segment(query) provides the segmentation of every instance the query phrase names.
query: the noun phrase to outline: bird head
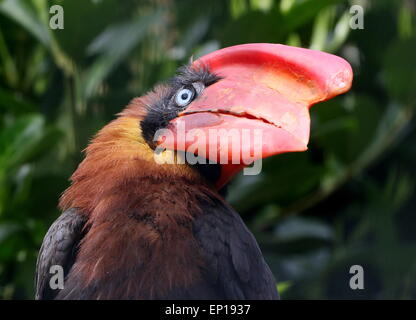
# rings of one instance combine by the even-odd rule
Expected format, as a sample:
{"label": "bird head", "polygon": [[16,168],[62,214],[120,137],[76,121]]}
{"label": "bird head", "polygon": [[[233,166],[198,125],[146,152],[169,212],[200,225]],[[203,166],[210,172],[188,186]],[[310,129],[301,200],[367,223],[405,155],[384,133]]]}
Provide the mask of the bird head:
{"label": "bird head", "polygon": [[[307,149],[310,130],[309,108],[313,105],[348,91],[351,86],[353,74],[350,65],[342,58],[322,52],[276,44],[259,43],[233,46],[210,53],[179,69],[178,74],[164,84],[157,86],[146,95],[135,99],[120,113],[118,118],[103,128],[86,149],[86,157],[71,178],[72,184],[61,199],[61,208],[79,207],[90,212],[105,199],[114,197],[116,190],[138,181],[138,177],[165,178],[169,176],[184,177],[189,180],[205,183],[217,189],[222,188],[235,174],[255,161],[281,153],[303,151]],[[174,163],[160,161],[168,159]]]}
{"label": "bird head", "polygon": [[349,90],[352,80],[352,71],[350,65],[342,58],[318,51],[275,44],[259,43],[239,45],[222,49],[204,56],[180,70],[160,99],[147,105],[147,114],[141,122],[141,130],[146,140],[153,149],[161,151],[170,150],[180,151],[186,153],[186,162],[193,162],[201,170],[205,170],[218,188],[222,187],[238,172],[255,161],[280,153],[305,151],[309,140],[310,126],[309,108],[316,103],[327,100]]}

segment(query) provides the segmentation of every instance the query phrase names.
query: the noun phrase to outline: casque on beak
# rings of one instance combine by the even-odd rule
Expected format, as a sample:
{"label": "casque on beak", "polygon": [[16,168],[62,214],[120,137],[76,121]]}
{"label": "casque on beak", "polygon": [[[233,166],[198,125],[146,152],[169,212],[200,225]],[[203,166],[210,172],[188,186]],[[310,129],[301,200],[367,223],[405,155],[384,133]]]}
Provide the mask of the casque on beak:
{"label": "casque on beak", "polygon": [[194,62],[193,67],[208,67],[210,71],[222,77],[220,81],[206,88],[198,99],[193,102],[170,123],[169,129],[177,133],[163,140],[163,146],[176,150],[192,152],[199,156],[221,164],[221,176],[216,186],[220,188],[229,181],[233,175],[253,161],[281,153],[302,151],[306,150],[309,139],[310,127],[309,108],[316,103],[327,100],[350,89],[353,76],[351,66],[342,58],[323,52],[277,44],[259,43],[239,45],[222,49],[204,56]]}

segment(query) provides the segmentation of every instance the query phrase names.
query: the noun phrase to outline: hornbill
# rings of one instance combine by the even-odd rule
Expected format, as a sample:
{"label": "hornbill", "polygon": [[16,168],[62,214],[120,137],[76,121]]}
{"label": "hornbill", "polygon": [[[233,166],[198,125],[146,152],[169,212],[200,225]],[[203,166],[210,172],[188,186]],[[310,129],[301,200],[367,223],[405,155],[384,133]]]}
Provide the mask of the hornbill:
{"label": "hornbill", "polygon": [[[50,228],[45,237],[38,256],[36,276],[36,299],[279,299],[275,280],[254,238],[239,216],[225,201],[219,191],[234,175],[248,165],[246,159],[252,161],[281,153],[307,150],[310,121],[308,108],[314,104],[331,98],[348,90],[352,81],[352,68],[344,59],[322,52],[276,44],[257,43],[239,45],[218,50],[202,57],[179,69],[177,75],[164,84],[159,85],[142,97],[134,99],[118,116],[98,133],[86,149],[85,158],[71,177],[71,185],[61,196],[60,207],[63,212]],[[226,137],[229,130],[244,136],[244,130],[261,132],[262,139],[257,145],[240,139],[235,143],[227,142],[221,146],[218,138]],[[51,287],[51,266],[61,266],[65,276],[64,287],[55,289]],[[192,163],[187,158],[188,153],[203,161]],[[213,128],[222,133],[212,138],[209,134]],[[176,161],[168,162],[158,161],[169,157]],[[167,129],[172,134],[159,134]],[[255,153],[255,146],[262,152]]]}

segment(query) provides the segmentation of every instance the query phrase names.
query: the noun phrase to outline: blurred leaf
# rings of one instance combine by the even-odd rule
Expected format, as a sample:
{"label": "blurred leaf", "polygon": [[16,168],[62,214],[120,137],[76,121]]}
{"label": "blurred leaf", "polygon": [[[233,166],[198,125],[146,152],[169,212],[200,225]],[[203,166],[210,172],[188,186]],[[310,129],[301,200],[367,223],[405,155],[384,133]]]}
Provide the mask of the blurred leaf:
{"label": "blurred leaf", "polygon": [[283,24],[286,31],[291,31],[296,28],[308,22],[314,18],[314,17],[318,17],[319,12],[326,7],[342,2],[344,0],[299,0],[301,1],[296,1],[293,5],[289,6],[290,10],[284,11],[283,20]]}
{"label": "blurred leaf", "polygon": [[289,281],[283,281],[285,282],[280,282],[277,284],[277,288],[280,296],[284,295],[287,290],[291,287],[292,283]]}
{"label": "blurred leaf", "polygon": [[279,218],[281,211],[279,207],[275,205],[271,204],[267,205],[261,210],[257,213],[252,224],[252,228],[260,231],[264,228],[268,226]]}
{"label": "blurred leaf", "polygon": [[247,10],[247,1],[245,0],[230,0],[230,7],[231,15],[233,18],[237,18],[244,14]]}
{"label": "blurred leaf", "polygon": [[8,83],[11,87],[15,87],[17,85],[18,79],[18,75],[17,71],[16,66],[10,54],[4,39],[3,34],[0,29],[0,55],[2,62],[5,75],[6,78]]}
{"label": "blurred leaf", "polygon": [[282,272],[286,274],[289,277],[294,280],[303,280],[309,277],[313,277],[317,274],[321,273],[324,268],[325,268],[329,262],[330,258],[330,252],[328,249],[322,248],[300,255],[294,255],[287,257],[282,263]]}
{"label": "blurred leaf", "polygon": [[333,234],[331,228],[327,225],[318,220],[314,219],[298,217],[290,217],[282,220],[276,228],[274,232],[275,236],[282,241],[291,241],[299,239],[312,238],[316,238],[326,240],[330,240],[333,238]]}
{"label": "blurred leaf", "polygon": [[3,240],[7,239],[6,238],[20,229],[19,225],[11,223],[4,223],[0,224],[0,244],[1,244]]}
{"label": "blurred leaf", "polygon": [[116,67],[129,52],[134,49],[139,42],[143,39],[148,31],[158,23],[162,16],[162,11],[157,11],[144,17],[140,17],[135,20],[114,26],[109,27],[94,40],[87,49],[90,54],[100,54],[100,56],[86,72],[83,79],[83,85],[85,98],[90,98],[102,82],[108,75],[112,69]]}
{"label": "blurred leaf", "polygon": [[295,33],[290,33],[286,42],[286,45],[301,47],[302,47],[302,43],[299,34]]}
{"label": "blurred leaf", "polygon": [[[273,42],[278,43],[283,42],[286,37],[283,23],[280,14],[277,10],[273,9],[267,12],[259,11],[250,11],[240,17],[227,22],[225,26],[219,31],[218,38],[221,40],[222,46],[229,46],[243,43],[258,42]],[[253,21],[255,21],[255,28],[253,28]]]}
{"label": "blurred leaf", "polygon": [[212,52],[219,49],[219,43],[216,41],[212,41],[202,44],[203,45],[198,48],[197,47],[195,54],[195,58],[198,58],[204,55]]}
{"label": "blurred leaf", "polygon": [[[3,0],[0,4],[0,12],[14,20],[18,23],[22,25],[26,30],[39,40],[42,44],[46,46],[50,46],[50,38],[48,30],[46,26],[42,24],[37,15],[35,8],[32,4],[32,0]],[[37,1],[44,1],[42,0],[34,0]]]}
{"label": "blurred leaf", "polygon": [[[107,28],[114,25],[129,21],[133,15],[137,14],[136,6],[129,1],[107,0],[102,1],[86,0],[50,0],[50,4],[58,4],[64,7],[65,21],[64,29],[50,30],[59,46],[78,66],[83,67],[91,62],[87,60],[86,49],[93,39]],[[147,4],[143,3],[144,7]]]}
{"label": "blurred leaf", "polygon": [[296,0],[281,0],[280,3],[280,11],[284,14],[285,14],[290,11],[296,2]]}
{"label": "blurred leaf", "polygon": [[351,17],[349,13],[345,12],[339,19],[337,23],[336,24],[331,41],[330,41],[325,50],[325,51],[334,53],[334,52],[338,51],[340,47],[344,44],[351,30],[349,23]]}
{"label": "blurred leaf", "polygon": [[[316,122],[313,127],[312,135],[319,144],[329,153],[336,155],[339,161],[346,163],[350,163],[360,155],[368,146],[373,141],[380,118],[380,110],[375,100],[368,96],[360,96],[352,97],[350,94],[350,102],[345,101],[344,105],[340,103],[339,99],[335,99],[327,102],[316,108]],[[347,108],[346,106],[347,102],[351,105]]]}
{"label": "blurred leaf", "polygon": [[268,11],[272,8],[273,4],[273,0],[250,0],[250,5],[253,9],[267,12]]}
{"label": "blurred leaf", "polygon": [[384,60],[385,70],[384,74],[387,88],[390,94],[395,98],[406,104],[408,103],[415,107],[416,103],[416,69],[408,66],[413,65],[416,54],[416,38],[413,39],[397,41],[388,48]]}
{"label": "blurred leaf", "polygon": [[[406,39],[411,37],[413,33],[413,25],[412,21],[414,17],[414,12],[412,12],[412,8],[411,5],[409,5],[407,1],[403,1],[402,5],[400,8],[398,19],[398,28],[401,39]],[[413,10],[416,10],[414,7]]]}
{"label": "blurred leaf", "polygon": [[11,112],[17,114],[24,113],[22,112],[34,111],[34,106],[20,97],[18,97],[11,92],[0,88],[0,111],[6,111]]}
{"label": "blurred leaf", "polygon": [[327,41],[330,25],[335,13],[334,7],[329,7],[322,10],[316,18],[315,21],[312,33],[310,49],[317,50],[324,50]]}
{"label": "blurred leaf", "polygon": [[[185,54],[198,43],[201,41],[201,40],[206,34],[210,25],[209,20],[205,17],[201,17],[193,24],[186,31],[181,38],[180,45],[180,46],[184,48],[184,54]],[[183,58],[185,57],[180,57]]]}
{"label": "blurred leaf", "polygon": [[[311,162],[309,159],[310,154],[304,153],[283,154],[273,158],[263,160],[263,166],[262,175],[250,177],[253,182],[250,186],[237,180],[230,188],[230,197],[227,199],[236,207],[239,212],[248,212],[258,205],[265,203],[275,203],[281,206],[289,205],[303,196],[308,192],[315,189],[323,173],[324,167]],[[238,178],[244,181],[249,179],[245,175]]]}
{"label": "blurred leaf", "polygon": [[36,114],[32,114],[19,118],[17,121],[0,132],[0,146],[2,151],[0,153],[0,168],[3,170],[15,169],[18,165],[31,160],[51,146],[59,137],[59,133],[55,130],[45,130],[45,121],[43,117]]}

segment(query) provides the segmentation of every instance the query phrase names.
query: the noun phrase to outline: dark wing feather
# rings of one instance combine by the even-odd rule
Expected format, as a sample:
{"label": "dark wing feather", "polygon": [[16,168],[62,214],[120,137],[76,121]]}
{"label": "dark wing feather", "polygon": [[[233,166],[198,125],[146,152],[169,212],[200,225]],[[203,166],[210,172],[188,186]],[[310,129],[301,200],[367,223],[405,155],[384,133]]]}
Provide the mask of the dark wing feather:
{"label": "dark wing feather", "polygon": [[65,275],[68,273],[74,262],[78,245],[83,236],[83,228],[87,219],[75,209],[69,209],[61,214],[59,218],[52,224],[44,238],[42,245],[39,252],[36,268],[35,282],[36,294],[36,299],[53,299],[58,292],[50,288],[49,282],[52,275],[49,272],[51,265],[59,265],[63,267]]}
{"label": "dark wing feather", "polygon": [[221,299],[279,299],[274,277],[263,257],[257,242],[240,217],[236,212],[218,199],[203,205],[204,212],[194,220],[194,230],[196,238],[200,243],[206,266],[203,271],[210,289],[215,288],[216,298]]}

